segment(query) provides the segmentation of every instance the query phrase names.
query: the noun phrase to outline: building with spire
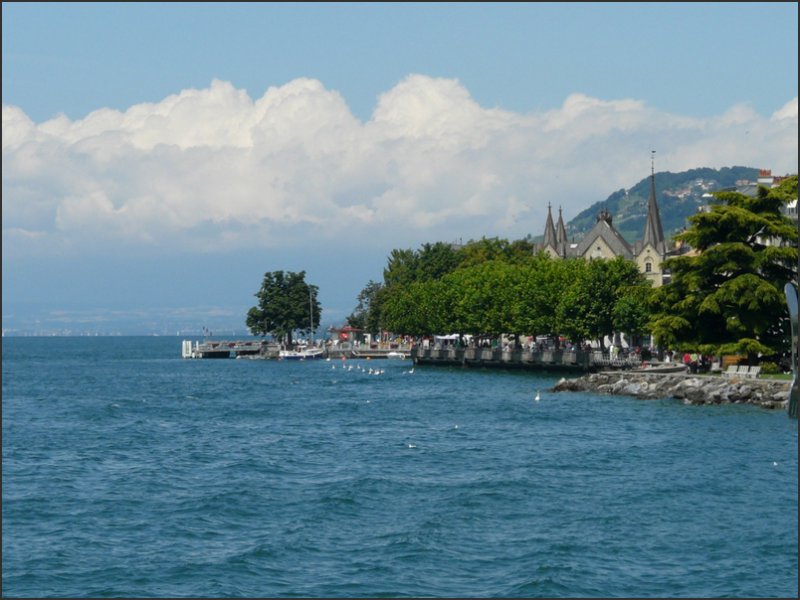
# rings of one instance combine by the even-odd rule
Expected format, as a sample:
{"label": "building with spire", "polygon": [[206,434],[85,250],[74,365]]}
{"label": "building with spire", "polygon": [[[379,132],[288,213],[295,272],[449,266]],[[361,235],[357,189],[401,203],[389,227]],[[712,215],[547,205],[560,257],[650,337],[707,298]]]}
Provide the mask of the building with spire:
{"label": "building with spire", "polygon": [[545,228],[544,239],[539,248],[554,258],[612,259],[618,257],[634,261],[642,273],[657,287],[665,282],[662,264],[667,254],[667,245],[665,240],[656,198],[654,165],[651,158],[651,186],[643,237],[631,246],[614,227],[612,216],[605,208],[598,213],[596,224],[578,243],[569,243],[560,208],[557,225],[553,224],[551,208],[549,204]]}

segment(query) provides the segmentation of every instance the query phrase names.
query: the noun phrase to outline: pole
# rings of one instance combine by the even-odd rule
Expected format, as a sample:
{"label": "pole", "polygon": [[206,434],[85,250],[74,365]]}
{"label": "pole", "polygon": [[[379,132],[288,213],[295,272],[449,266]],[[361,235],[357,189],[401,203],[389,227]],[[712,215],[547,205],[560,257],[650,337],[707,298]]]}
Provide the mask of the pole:
{"label": "pole", "polygon": [[313,305],[312,292],[312,288],[309,284],[309,306],[310,328],[310,337],[313,345],[313,334],[314,330],[313,321]]}
{"label": "pole", "polygon": [[[798,419],[798,403],[800,403],[800,366],[797,364],[800,359],[800,336],[798,330],[800,327],[800,318],[798,315],[798,295],[800,292],[800,252],[798,252],[798,269],[795,275],[795,284],[787,283],[784,288],[790,315],[792,342],[792,370],[794,375],[792,385],[790,390],[788,412],[790,418]],[[800,217],[797,221],[798,235],[798,239],[800,239]]]}

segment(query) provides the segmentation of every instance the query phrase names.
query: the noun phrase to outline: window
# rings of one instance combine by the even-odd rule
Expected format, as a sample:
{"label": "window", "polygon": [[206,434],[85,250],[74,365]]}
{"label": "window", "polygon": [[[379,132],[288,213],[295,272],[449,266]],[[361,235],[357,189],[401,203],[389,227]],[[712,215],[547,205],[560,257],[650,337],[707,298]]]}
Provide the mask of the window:
{"label": "window", "polygon": [[648,261],[648,262],[645,263],[645,272],[647,273],[651,273],[652,271],[652,263]]}

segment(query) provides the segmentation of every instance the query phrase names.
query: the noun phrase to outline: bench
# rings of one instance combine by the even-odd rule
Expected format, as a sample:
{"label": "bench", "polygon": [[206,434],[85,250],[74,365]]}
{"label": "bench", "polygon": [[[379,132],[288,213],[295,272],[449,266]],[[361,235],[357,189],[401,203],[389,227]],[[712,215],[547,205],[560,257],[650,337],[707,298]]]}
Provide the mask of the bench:
{"label": "bench", "polygon": [[748,378],[753,379],[758,378],[759,374],[760,374],[761,368],[760,366],[751,366],[750,368],[749,366],[749,371],[744,376]]}
{"label": "bench", "polygon": [[729,377],[737,376],[739,367],[738,365],[729,365],[726,371],[722,372],[724,376]]}
{"label": "bench", "polygon": [[722,374],[727,377],[738,377],[750,379],[756,379],[760,374],[761,368],[760,366],[734,365],[729,365],[727,370]]}

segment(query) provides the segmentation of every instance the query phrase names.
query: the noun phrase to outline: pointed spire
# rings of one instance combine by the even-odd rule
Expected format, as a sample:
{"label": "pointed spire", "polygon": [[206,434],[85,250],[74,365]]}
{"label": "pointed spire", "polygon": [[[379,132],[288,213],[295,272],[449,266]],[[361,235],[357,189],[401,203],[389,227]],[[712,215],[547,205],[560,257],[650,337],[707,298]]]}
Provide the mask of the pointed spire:
{"label": "pointed spire", "polygon": [[649,197],[647,214],[642,245],[643,247],[649,244],[661,252],[664,244],[664,236],[657,203],[656,199],[654,166],[654,158],[655,150],[651,151],[651,188]]}
{"label": "pointed spire", "polygon": [[559,216],[556,228],[556,236],[557,250],[560,256],[566,257],[567,241],[567,236],[562,215],[562,208],[559,206]]}
{"label": "pointed spire", "polygon": [[551,206],[548,202],[548,213],[545,228],[543,246],[545,248],[549,246],[557,250],[557,238],[555,228],[553,222],[551,211]]}

